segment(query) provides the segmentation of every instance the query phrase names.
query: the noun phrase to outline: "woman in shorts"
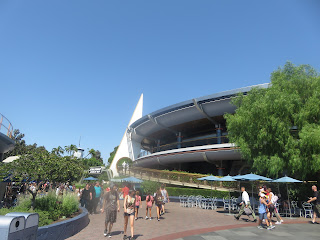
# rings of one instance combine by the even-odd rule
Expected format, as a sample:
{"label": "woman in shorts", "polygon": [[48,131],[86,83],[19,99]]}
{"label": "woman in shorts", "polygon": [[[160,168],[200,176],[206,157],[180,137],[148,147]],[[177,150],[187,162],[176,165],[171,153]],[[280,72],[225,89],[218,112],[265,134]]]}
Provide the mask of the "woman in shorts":
{"label": "woman in shorts", "polygon": [[146,215],[145,219],[147,220],[148,218],[148,210],[149,212],[149,217],[150,215],[149,220],[153,219],[152,218],[151,215],[151,211],[153,204],[154,200],[153,195],[152,197],[149,193],[146,198]]}
{"label": "woman in shorts", "polygon": [[134,195],[135,197],[135,191],[131,190],[130,190],[128,195],[125,197],[124,202],[124,235],[123,239],[125,239],[127,238],[126,234],[128,222],[129,218],[130,220],[131,236],[131,240],[134,240],[134,225],[135,207],[135,203],[136,201]]}
{"label": "woman in shorts", "polygon": [[136,191],[135,198],[135,220],[139,219],[138,218],[138,215],[139,207],[141,207],[141,196],[139,195],[139,191]]}

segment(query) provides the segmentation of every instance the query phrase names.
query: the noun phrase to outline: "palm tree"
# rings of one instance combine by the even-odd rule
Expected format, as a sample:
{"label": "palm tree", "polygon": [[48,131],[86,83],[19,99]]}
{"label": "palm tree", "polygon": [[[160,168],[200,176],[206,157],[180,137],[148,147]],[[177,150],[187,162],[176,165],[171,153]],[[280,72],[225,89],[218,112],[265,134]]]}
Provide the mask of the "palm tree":
{"label": "palm tree", "polygon": [[58,156],[60,156],[65,153],[64,152],[65,150],[60,146],[56,147],[58,148],[53,148],[51,152],[57,155]]}

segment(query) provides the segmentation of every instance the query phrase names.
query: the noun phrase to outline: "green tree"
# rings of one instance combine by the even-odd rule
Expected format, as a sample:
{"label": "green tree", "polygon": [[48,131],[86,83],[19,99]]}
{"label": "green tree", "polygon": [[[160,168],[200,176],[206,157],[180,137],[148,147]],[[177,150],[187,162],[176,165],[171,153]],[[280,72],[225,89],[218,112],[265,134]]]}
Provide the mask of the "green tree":
{"label": "green tree", "polygon": [[[78,181],[81,177],[83,173],[83,168],[81,160],[79,159],[68,156],[59,156],[54,153],[50,153],[46,150],[42,148],[38,148],[25,154],[21,155],[19,159],[7,164],[1,163],[0,166],[0,174],[2,177],[10,175],[16,181],[28,180],[30,181],[32,180],[37,182],[38,184],[43,181],[58,182],[67,182]],[[38,191],[32,192],[29,188],[29,190],[33,197],[33,206]]]}
{"label": "green tree", "polygon": [[266,89],[254,88],[245,95],[240,95],[233,99],[232,103],[237,107],[235,114],[225,114],[230,141],[235,143],[240,149],[243,158],[247,160],[258,173],[274,177],[282,176],[284,173],[304,179],[313,179],[319,175],[320,167],[320,79],[319,74],[310,65],[304,65],[296,66],[291,63],[287,63],[284,67],[279,69],[272,73],[270,87]]}
{"label": "green tree", "polygon": [[108,159],[109,166],[110,166],[113,160],[119,146],[118,146],[114,148],[113,152],[110,153],[110,157]]}
{"label": "green tree", "polygon": [[101,152],[98,150],[96,150],[92,148],[92,149],[89,150],[87,156],[84,158],[86,158],[90,155],[91,155],[91,159],[93,160],[90,160],[95,162],[97,161],[100,163],[93,165],[92,164],[89,166],[97,166],[104,165],[103,160],[101,157]]}
{"label": "green tree", "polygon": [[84,167],[86,168],[84,169],[89,169],[90,167],[101,166],[103,165],[100,160],[99,160],[94,157],[90,157],[92,158],[86,158],[82,159]]}
{"label": "green tree", "polygon": [[51,152],[52,153],[57,154],[55,155],[60,156],[64,154],[65,150],[60,146],[56,147],[58,148],[53,148]]}
{"label": "green tree", "polygon": [[78,150],[79,149],[75,146],[77,145],[72,144],[68,146],[64,146],[66,147],[64,148],[67,153],[70,155],[68,156],[73,156],[74,152]]}
{"label": "green tree", "polygon": [[24,139],[23,139],[25,135],[22,133],[21,133],[19,129],[15,129],[12,136],[15,142],[15,146],[14,149],[6,153],[5,152],[4,159],[10,156],[16,156],[24,154],[37,148],[37,144],[27,145]]}

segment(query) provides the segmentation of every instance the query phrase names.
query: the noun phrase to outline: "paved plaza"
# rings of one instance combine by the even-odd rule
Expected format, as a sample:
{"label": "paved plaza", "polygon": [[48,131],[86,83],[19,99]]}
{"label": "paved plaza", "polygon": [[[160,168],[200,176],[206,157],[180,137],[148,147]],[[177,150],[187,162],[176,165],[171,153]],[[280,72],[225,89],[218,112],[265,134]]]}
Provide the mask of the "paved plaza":
{"label": "paved plaza", "polygon": [[320,225],[304,224],[285,224],[278,226],[273,230],[259,229],[256,227],[248,227],[223,230],[196,235],[180,238],[176,240],[236,240],[240,239],[253,240],[257,239],[262,240],[277,240],[281,239],[296,240],[300,240],[304,239],[309,240],[320,240]]}
{"label": "paved plaza", "polygon": [[[285,219],[285,223],[289,224],[276,225],[276,229],[270,230],[263,229],[261,230],[256,228],[257,224],[252,222],[252,218],[248,219],[245,215],[238,221],[231,216],[225,214],[221,208],[214,210],[209,210],[193,208],[184,208],[179,206],[179,203],[169,203],[167,206],[167,213],[163,216],[159,222],[154,218],[152,220],[145,220],[145,209],[144,211],[145,202],[143,202],[142,210],[139,214],[140,218],[135,223],[135,236],[139,240],[169,240],[173,239],[186,240],[210,240],[257,239],[288,239],[292,240],[299,239],[320,239],[320,225],[307,224],[311,219],[300,218],[292,220]],[[88,226],[79,233],[67,240],[107,239],[103,236],[105,214],[94,214],[89,216],[90,222]],[[123,239],[123,208],[118,214],[117,221],[114,225],[112,232],[112,239],[118,240]],[[155,218],[156,212],[154,206],[152,213]],[[127,235],[130,235],[130,228],[128,227]]]}

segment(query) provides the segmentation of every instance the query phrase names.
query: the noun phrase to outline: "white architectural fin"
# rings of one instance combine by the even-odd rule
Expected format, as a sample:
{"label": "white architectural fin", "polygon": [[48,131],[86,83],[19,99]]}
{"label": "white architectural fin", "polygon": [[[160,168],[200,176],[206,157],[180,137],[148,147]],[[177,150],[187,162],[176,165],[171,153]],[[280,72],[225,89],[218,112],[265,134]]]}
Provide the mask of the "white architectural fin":
{"label": "white architectural fin", "polygon": [[118,176],[117,166],[117,162],[122,158],[126,157],[131,159],[134,160],[132,147],[132,141],[130,135],[131,133],[128,132],[129,128],[130,125],[142,117],[143,107],[143,94],[141,94],[140,98],[137,104],[132,116],[126,129],[122,139],[115,155],[110,167],[113,173],[113,176]]}

